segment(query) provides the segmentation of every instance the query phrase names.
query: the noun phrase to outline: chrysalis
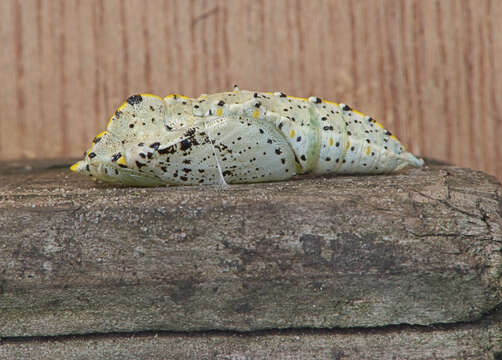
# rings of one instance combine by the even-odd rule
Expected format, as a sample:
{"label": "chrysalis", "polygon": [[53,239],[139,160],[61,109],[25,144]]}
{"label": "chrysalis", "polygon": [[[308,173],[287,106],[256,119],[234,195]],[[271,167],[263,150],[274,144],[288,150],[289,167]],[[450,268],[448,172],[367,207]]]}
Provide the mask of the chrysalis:
{"label": "chrysalis", "polygon": [[107,182],[139,186],[246,183],[286,180],[297,174],[311,173],[318,174],[376,174],[396,171],[409,165],[419,167],[423,165],[423,161],[406,152],[400,142],[380,124],[370,117],[353,110],[347,105],[330,102],[316,97],[302,98],[288,96],[281,92],[269,93],[242,91],[235,87],[234,91],[201,96],[193,99],[178,95],[169,95],[163,99],[155,95],[145,94],[131,96],[112,116],[105,131],[95,137],[90,148],[83,159],[72,166],[70,170]]}

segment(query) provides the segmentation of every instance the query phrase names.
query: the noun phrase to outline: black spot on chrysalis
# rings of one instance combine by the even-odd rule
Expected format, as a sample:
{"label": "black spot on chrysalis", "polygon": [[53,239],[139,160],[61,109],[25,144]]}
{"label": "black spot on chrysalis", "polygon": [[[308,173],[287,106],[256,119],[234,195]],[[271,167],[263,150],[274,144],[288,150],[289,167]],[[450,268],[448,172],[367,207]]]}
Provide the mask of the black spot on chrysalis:
{"label": "black spot on chrysalis", "polygon": [[141,95],[131,95],[127,100],[127,101],[130,105],[134,105],[139,103],[143,100]]}
{"label": "black spot on chrysalis", "polygon": [[182,152],[183,151],[189,149],[192,145],[191,141],[187,139],[185,139],[180,142]]}
{"label": "black spot on chrysalis", "polygon": [[120,152],[115,154],[114,154],[111,159],[112,162],[115,162],[122,156]]}

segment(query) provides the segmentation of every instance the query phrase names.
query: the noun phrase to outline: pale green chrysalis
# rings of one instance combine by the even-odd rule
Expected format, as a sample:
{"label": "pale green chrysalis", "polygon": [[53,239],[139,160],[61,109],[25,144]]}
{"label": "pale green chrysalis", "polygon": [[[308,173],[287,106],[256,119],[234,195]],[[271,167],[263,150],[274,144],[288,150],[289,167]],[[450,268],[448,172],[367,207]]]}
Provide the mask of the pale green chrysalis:
{"label": "pale green chrysalis", "polygon": [[286,180],[297,174],[309,173],[320,174],[376,174],[396,171],[409,165],[420,167],[424,162],[405,151],[403,145],[377,122],[343,104],[338,104],[315,97],[303,98],[288,96],[281,92],[271,93],[240,91],[236,85],[233,92],[202,95],[196,100],[179,95],[171,95],[164,98],[148,94],[133,95],[121,105],[110,119],[106,130],[95,137],[90,148],[83,159],[72,166],[71,170],[105,182],[119,183],[138,186],[245,183]]}

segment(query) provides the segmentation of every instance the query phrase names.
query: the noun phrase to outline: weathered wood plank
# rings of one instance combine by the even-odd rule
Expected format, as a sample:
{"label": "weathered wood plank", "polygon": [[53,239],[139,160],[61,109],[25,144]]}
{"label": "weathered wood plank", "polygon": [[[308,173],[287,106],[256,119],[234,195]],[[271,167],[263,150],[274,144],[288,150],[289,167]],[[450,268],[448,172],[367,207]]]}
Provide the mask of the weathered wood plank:
{"label": "weathered wood plank", "polygon": [[296,328],[371,327],[405,323],[426,325],[476,320],[502,302],[501,281],[501,206],[500,186],[495,179],[479,172],[453,167],[430,167],[387,176],[307,178],[288,182],[232,186],[227,191],[212,187],[124,188],[99,185],[68,172],[66,168],[15,167],[2,165],[0,175],[0,336],[22,336],[146,330],[152,329],[182,331],[215,329],[244,331],[261,329]]}
{"label": "weathered wood plank", "polygon": [[322,330],[265,331],[254,333],[191,333],[186,334],[163,332],[159,333],[94,335],[76,337],[25,339],[8,339],[0,344],[0,355],[2,359],[28,360],[49,359],[80,359],[84,356],[89,359],[217,359],[320,359],[338,360],[347,359],[380,359],[384,360],[407,359],[474,359],[499,360],[502,356],[502,311],[498,310],[482,321],[474,323],[451,326],[421,327],[395,326],[372,329],[342,330]]}
{"label": "weathered wood plank", "polygon": [[0,36],[4,45],[0,57],[0,100],[0,159],[33,158],[52,158],[60,156],[79,156],[96,133],[104,129],[108,118],[127,96],[139,92],[148,92],[163,95],[177,91],[191,96],[230,89],[236,81],[243,89],[280,90],[300,96],[314,95],[347,103],[380,120],[415,153],[486,171],[502,179],[501,115],[502,71],[502,2],[490,0],[410,0],[376,0],[372,1],[328,0],[307,1],[291,0],[256,1],[252,0],[227,1],[137,0],[52,0],[5,0],[0,2]]}
{"label": "weathered wood plank", "polygon": [[94,335],[75,337],[28,339],[8,339],[0,344],[0,357],[7,360],[72,359],[144,359],[226,359],[230,360],[291,359],[317,359],[321,360],[366,359],[394,360],[399,359],[417,360],[442,359],[456,359],[499,360],[502,356],[502,313],[500,310],[485,320],[476,323],[422,328],[402,326],[372,329],[311,331],[307,330],[283,331],[267,331],[249,334],[237,333],[199,333],[185,334],[165,332],[161,333]]}

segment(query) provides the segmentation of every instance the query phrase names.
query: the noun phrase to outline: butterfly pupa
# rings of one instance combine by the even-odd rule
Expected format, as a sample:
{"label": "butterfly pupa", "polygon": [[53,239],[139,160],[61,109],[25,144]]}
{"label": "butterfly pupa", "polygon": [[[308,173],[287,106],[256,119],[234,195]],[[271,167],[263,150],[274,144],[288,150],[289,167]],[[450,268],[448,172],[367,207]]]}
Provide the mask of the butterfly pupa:
{"label": "butterfly pupa", "polygon": [[281,92],[270,93],[242,91],[236,85],[232,92],[203,95],[196,99],[174,94],[163,98],[149,94],[132,95],[115,112],[109,121],[106,130],[96,136],[83,159],[72,166],[70,170],[107,182],[141,186],[248,183],[286,180],[297,174],[311,173],[318,174],[379,174],[397,171],[407,166],[421,167],[424,161],[406,151],[397,138],[372,118],[361,113],[344,104],[338,104],[315,97],[299,98],[287,95]]}

